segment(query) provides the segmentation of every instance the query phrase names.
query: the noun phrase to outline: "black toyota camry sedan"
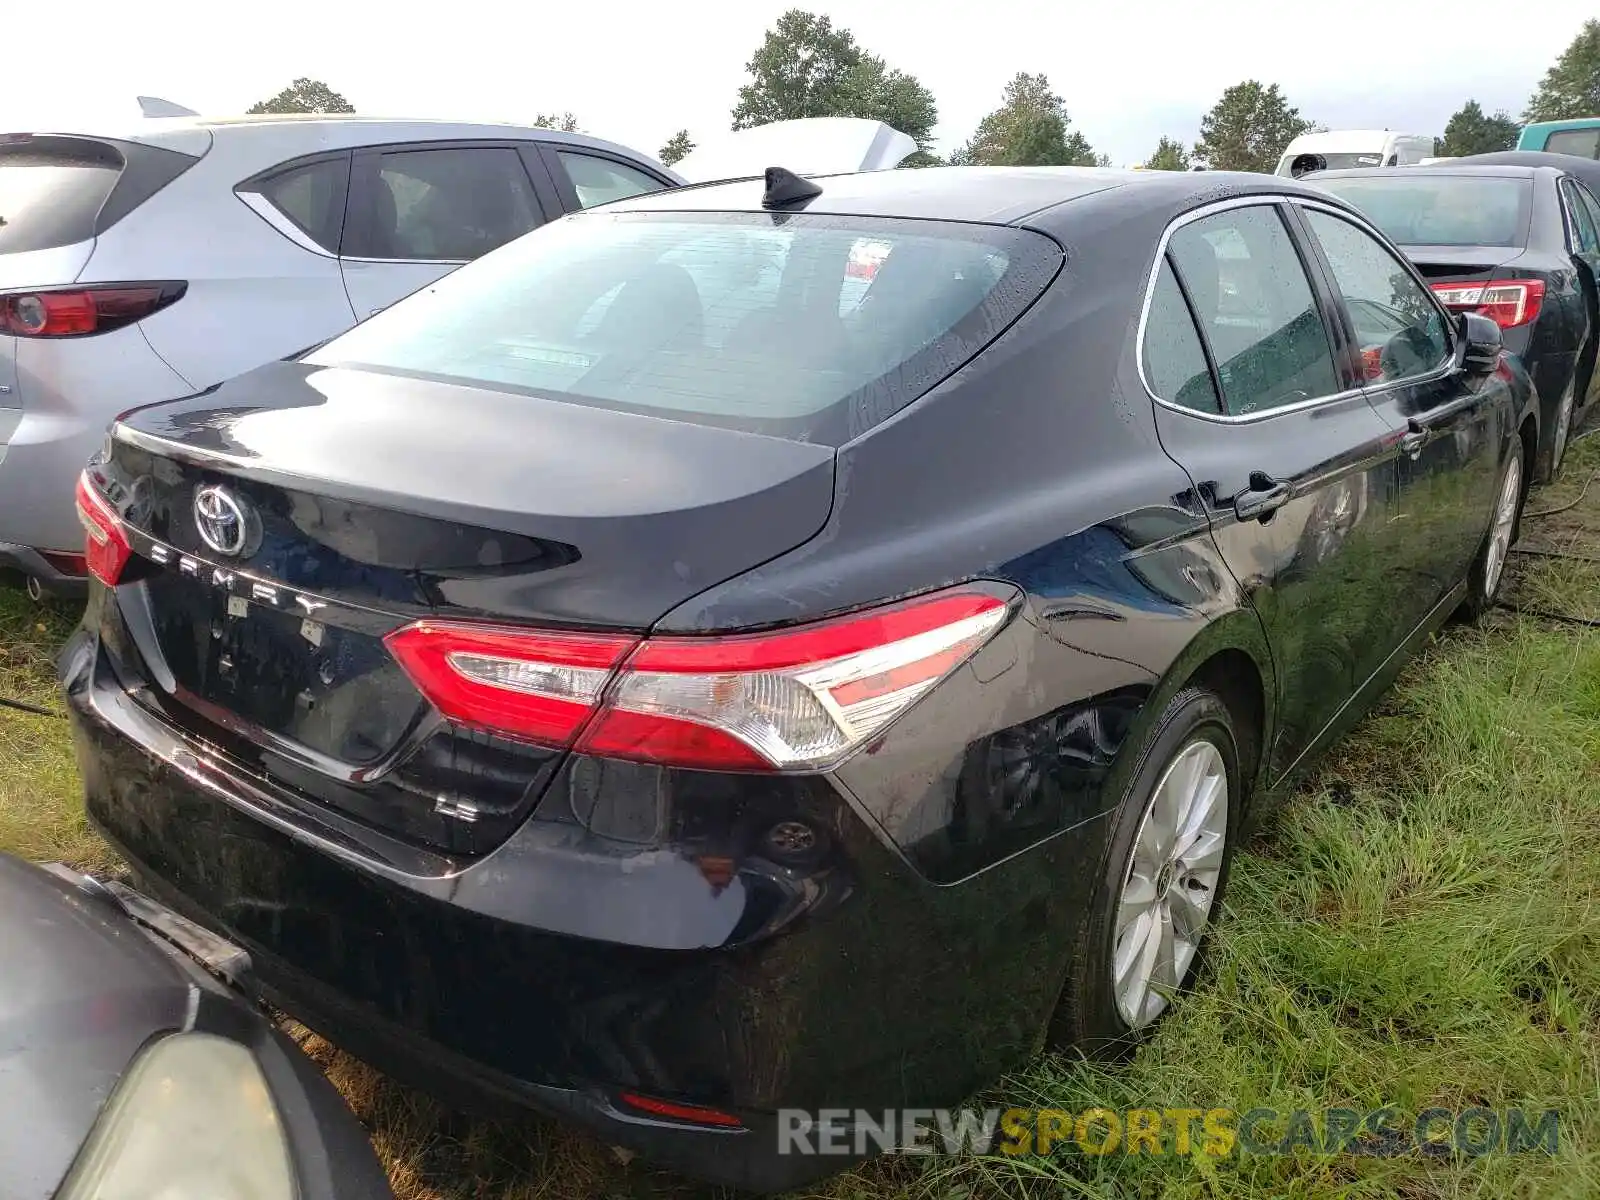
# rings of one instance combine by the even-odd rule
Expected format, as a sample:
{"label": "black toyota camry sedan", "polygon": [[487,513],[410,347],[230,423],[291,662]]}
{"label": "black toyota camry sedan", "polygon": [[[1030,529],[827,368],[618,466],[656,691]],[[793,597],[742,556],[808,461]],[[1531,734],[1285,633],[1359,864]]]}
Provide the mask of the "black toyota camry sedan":
{"label": "black toyota camry sedan", "polygon": [[1192,978],[1240,838],[1445,619],[1494,602],[1539,432],[1528,380],[1487,318],[1451,315],[1399,252],[1351,207],[1310,186],[1264,176],[970,167],[803,179],[787,173],[633,199],[562,220],[477,261],[317,350],[190,399],[123,415],[79,486],[94,586],[84,623],[60,660],[92,820],[127,857],[147,893],[248,952],[259,994],[363,1057],[458,1101],[493,1099],[552,1112],[655,1160],[751,1188],[788,1187],[845,1165],[841,1158],[783,1153],[793,1114],[953,1105],[1050,1039],[1105,1053],[1137,1041]]}
{"label": "black toyota camry sedan", "polygon": [[1355,204],[1406,252],[1449,309],[1481,313],[1501,326],[1507,349],[1521,356],[1540,398],[1543,435],[1536,459],[1536,474],[1548,481],[1558,473],[1571,431],[1600,392],[1600,372],[1595,369],[1600,336],[1600,203],[1583,178],[1600,172],[1600,164],[1563,155],[1509,152],[1447,161],[1429,166],[1322,172],[1306,179]]}

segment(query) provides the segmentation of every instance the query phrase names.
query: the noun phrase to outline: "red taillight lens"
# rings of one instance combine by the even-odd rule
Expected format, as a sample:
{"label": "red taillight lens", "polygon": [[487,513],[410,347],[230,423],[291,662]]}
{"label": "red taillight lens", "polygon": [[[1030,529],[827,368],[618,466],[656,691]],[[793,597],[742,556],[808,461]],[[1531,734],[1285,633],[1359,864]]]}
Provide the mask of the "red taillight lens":
{"label": "red taillight lens", "polygon": [[143,284],[113,284],[0,295],[0,332],[21,337],[39,338],[83,336],[106,332],[135,322],[173,303],[184,294],[186,284],[178,282]]}
{"label": "red taillight lens", "polygon": [[84,472],[79,477],[76,489],[77,514],[86,534],[85,557],[88,572],[108,586],[115,586],[132,554],[131,547],[123,533],[120,519]]}
{"label": "red taillight lens", "polygon": [[386,643],[422,692],[449,719],[543,744],[576,747],[587,754],[704,769],[759,771],[822,769],[832,765],[877,734],[971,655],[1001,627],[1008,614],[1007,602],[987,592],[960,589],[775,633],[715,637],[657,637],[633,647],[633,639],[491,629],[426,621],[392,633]]}
{"label": "red taillight lens", "polygon": [[625,1105],[642,1113],[698,1125],[730,1129],[743,1128],[743,1123],[737,1116],[704,1106],[664,1100],[634,1092],[626,1091],[619,1093],[619,1098]]}
{"label": "red taillight lens", "polygon": [[612,670],[638,639],[632,638],[512,630],[424,621],[388,634],[386,645],[416,685],[444,717],[460,724],[500,732],[544,745],[567,747],[593,712]]}
{"label": "red taillight lens", "polygon": [[1539,315],[1545,292],[1545,283],[1540,280],[1496,280],[1482,283],[1441,282],[1431,285],[1441,302],[1451,309],[1462,311],[1475,311],[1493,320],[1504,330],[1530,323]]}

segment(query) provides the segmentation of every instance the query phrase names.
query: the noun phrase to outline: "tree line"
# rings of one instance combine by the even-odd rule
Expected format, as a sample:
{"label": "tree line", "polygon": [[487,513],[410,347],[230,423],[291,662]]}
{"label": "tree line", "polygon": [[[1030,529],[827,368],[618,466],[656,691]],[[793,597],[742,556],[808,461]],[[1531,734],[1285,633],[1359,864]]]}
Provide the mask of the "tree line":
{"label": "tree line", "polygon": [[[932,151],[939,110],[933,93],[917,79],[861,46],[849,30],[835,27],[829,17],[792,8],[768,31],[745,68],[750,80],[740,88],[730,124],[736,130],[782,120],[828,115],[878,119],[911,136],[918,149],[903,165],[1110,165],[1083,133],[1073,127],[1066,105],[1043,73],[1018,72],[1004,87],[998,106],[980,121],[971,136],[944,160]],[[1278,85],[1246,80],[1227,88],[1201,120],[1200,137],[1192,146],[1163,135],[1144,167],[1159,170],[1217,169],[1271,172],[1292,138],[1322,128],[1289,103]],[[1600,115],[1600,20],[1590,19],[1545,74],[1525,107],[1522,120],[1531,122]],[[1460,156],[1512,148],[1521,125],[1503,110],[1487,114],[1476,99],[1469,99],[1450,118],[1434,149],[1440,156]],[[250,107],[249,113],[351,113],[355,107],[322,81],[300,78],[277,95]],[[689,129],[681,129],[658,150],[661,161],[671,166],[695,148]],[[575,132],[579,126],[573,113],[536,114],[533,125]]]}

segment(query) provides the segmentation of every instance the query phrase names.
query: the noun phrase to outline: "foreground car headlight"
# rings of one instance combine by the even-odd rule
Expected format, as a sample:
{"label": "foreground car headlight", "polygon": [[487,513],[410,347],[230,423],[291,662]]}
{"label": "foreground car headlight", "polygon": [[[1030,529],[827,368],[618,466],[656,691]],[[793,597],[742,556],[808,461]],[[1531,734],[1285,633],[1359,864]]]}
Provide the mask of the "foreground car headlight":
{"label": "foreground car headlight", "polygon": [[56,1200],[294,1200],[297,1191],[285,1139],[270,1091],[251,1051],[237,1043],[202,1032],[167,1036],[143,1051],[108,1101]]}

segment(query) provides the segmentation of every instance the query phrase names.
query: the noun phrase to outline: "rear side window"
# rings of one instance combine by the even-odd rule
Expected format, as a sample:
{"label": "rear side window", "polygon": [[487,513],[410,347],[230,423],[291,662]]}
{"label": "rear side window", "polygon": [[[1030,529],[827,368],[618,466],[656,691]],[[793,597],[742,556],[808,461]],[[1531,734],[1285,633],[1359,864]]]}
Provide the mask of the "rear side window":
{"label": "rear side window", "polygon": [[471,261],[539,226],[543,217],[519,154],[509,147],[454,147],[426,150],[389,152],[378,155],[376,173],[359,193],[361,221],[353,221],[345,254],[369,258],[438,261]]}
{"label": "rear side window", "polygon": [[643,171],[612,160],[572,151],[559,150],[557,156],[573,185],[581,207],[586,208],[663,189],[665,185],[659,180]]}
{"label": "rear side window", "polygon": [[1375,178],[1314,178],[1310,181],[1352,203],[1387,236],[1399,245],[1468,246],[1524,246],[1531,208],[1532,180],[1525,178],[1446,175],[1432,168],[1412,175]]}
{"label": "rear side window", "polygon": [[1339,388],[1327,332],[1299,256],[1276,207],[1261,205],[1229,210],[1182,225],[1170,239],[1169,252],[1193,303],[1195,315],[1216,364],[1228,414],[1249,415],[1334,394]]}
{"label": "rear side window", "polygon": [[1561,183],[1564,206],[1567,212],[1574,251],[1592,254],[1600,252],[1600,237],[1589,210],[1582,202],[1576,185],[1571,179],[1564,179]]}
{"label": "rear side window", "polygon": [[1043,235],[1015,228],[803,214],[599,213],[568,217],[402,301],[328,344],[305,361],[368,367],[838,446],[877,424],[952,373],[1017,318],[1047,287],[1062,262],[1060,247]]}
{"label": "rear side window", "polygon": [[1545,152],[1569,154],[1592,159],[1600,158],[1600,128],[1589,128],[1553,132],[1548,135],[1544,148]]}
{"label": "rear side window", "polygon": [[73,244],[95,237],[97,216],[120,178],[125,162],[116,148],[91,140],[63,138],[34,138],[14,145],[0,145],[0,253],[23,252]]}
{"label": "rear side window", "polygon": [[331,253],[337,253],[344,220],[349,167],[348,158],[341,156],[300,165],[260,183],[255,189],[313,241]]}
{"label": "rear side window", "polygon": [[1194,320],[1169,261],[1164,258],[1157,276],[1147,319],[1142,350],[1145,376],[1153,393],[1162,400],[1201,412],[1218,413],[1220,405]]}

